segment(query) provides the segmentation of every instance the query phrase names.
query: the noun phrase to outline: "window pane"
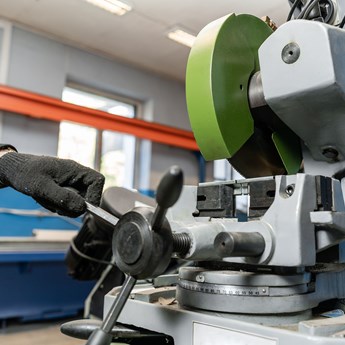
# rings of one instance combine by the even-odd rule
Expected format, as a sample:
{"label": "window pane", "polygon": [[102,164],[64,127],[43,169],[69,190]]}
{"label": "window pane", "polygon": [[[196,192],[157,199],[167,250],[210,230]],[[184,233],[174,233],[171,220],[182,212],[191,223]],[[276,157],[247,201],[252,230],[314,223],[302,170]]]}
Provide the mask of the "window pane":
{"label": "window pane", "polygon": [[101,172],[105,175],[106,179],[105,188],[112,186],[119,186],[129,188],[133,188],[134,167],[135,137],[111,131],[103,131],[102,138]]}
{"label": "window pane", "polygon": [[58,151],[57,153],[58,157],[68,159],[73,159],[79,163],[89,167],[94,168],[95,157],[95,153],[97,130],[94,128],[86,126],[68,122],[61,122],[60,127],[58,147]]}
{"label": "window pane", "polygon": [[[58,151],[58,156],[62,158],[70,158],[82,164],[101,171],[106,177],[106,188],[110,186],[120,186],[133,189],[135,149],[135,137],[107,130],[102,131],[91,127],[65,122],[61,122],[60,129]],[[133,118],[136,114],[136,106],[103,95],[69,87],[65,87],[63,91],[62,100],[71,103],[126,117]]]}
{"label": "window pane", "polygon": [[101,96],[88,92],[83,91],[69,87],[65,87],[63,91],[62,100],[69,103],[103,111],[113,114],[131,118],[135,117],[135,106],[131,104],[124,103],[110,98]]}

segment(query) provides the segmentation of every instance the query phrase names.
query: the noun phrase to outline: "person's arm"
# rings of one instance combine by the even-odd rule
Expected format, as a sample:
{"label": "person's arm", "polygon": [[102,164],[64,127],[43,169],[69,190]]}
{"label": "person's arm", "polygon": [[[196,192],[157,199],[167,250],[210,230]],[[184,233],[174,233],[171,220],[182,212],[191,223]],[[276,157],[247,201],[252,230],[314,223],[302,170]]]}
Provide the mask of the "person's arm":
{"label": "person's arm", "polygon": [[[71,217],[77,217],[86,211],[86,207],[85,200],[97,206],[100,202],[104,181],[104,176],[96,171],[81,165],[71,160],[62,159],[45,156],[38,156],[27,154],[18,153],[12,145],[0,145],[0,187],[5,187],[9,186],[19,191],[32,197],[39,203],[46,208],[54,212]],[[75,189],[79,194],[66,188],[67,187]]]}

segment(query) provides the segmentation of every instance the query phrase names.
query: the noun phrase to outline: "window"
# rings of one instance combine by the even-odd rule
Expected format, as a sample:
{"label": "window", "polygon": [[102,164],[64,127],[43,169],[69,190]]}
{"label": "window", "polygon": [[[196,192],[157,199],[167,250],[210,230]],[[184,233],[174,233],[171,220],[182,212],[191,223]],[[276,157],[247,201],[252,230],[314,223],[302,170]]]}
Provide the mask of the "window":
{"label": "window", "polygon": [[[98,170],[106,176],[106,183],[105,188],[112,186],[119,186],[133,189],[135,149],[135,137],[113,131],[102,130],[84,125],[65,121],[60,123],[58,150],[57,156],[61,158],[72,159],[88,167]],[[100,94],[87,89],[80,88],[70,85],[65,87],[63,91],[62,100],[66,102],[107,112],[113,114],[132,118],[136,116],[137,108],[137,104],[132,102],[115,97],[111,95]]]}

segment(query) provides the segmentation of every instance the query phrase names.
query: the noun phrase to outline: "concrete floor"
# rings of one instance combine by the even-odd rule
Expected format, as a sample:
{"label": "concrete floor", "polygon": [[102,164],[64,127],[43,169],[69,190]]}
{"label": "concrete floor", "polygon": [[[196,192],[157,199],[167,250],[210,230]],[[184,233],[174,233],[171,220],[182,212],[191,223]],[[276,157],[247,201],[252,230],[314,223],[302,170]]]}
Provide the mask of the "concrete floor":
{"label": "concrete floor", "polygon": [[58,322],[38,323],[10,325],[4,330],[0,333],[0,344],[13,345],[78,345],[85,344],[85,340],[80,340],[71,338],[66,336],[61,333],[59,329],[61,323],[66,321],[60,321]]}

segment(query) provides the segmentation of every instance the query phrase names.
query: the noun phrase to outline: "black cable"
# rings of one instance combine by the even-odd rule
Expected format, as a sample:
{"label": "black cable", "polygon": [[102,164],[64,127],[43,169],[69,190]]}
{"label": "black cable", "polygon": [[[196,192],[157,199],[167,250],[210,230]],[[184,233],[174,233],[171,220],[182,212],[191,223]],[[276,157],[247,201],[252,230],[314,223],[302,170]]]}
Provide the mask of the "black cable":
{"label": "black cable", "polygon": [[286,21],[290,21],[297,7],[297,6],[301,4],[302,0],[295,0],[291,8]]}
{"label": "black cable", "polygon": [[307,19],[309,15],[316,5],[320,3],[318,2],[321,0],[310,0],[309,2],[304,8],[301,12],[298,17],[298,19]]}
{"label": "black cable", "polygon": [[308,8],[313,2],[315,0],[309,0],[309,2],[305,5],[304,6],[297,18],[298,19],[302,19],[305,13]]}
{"label": "black cable", "polygon": [[303,19],[308,19],[309,16],[313,9],[318,5],[319,5],[320,1],[321,0],[313,0],[315,1],[311,4],[310,5],[306,10],[305,15],[304,13]]}
{"label": "black cable", "polygon": [[115,263],[114,263],[110,261],[101,260],[87,255],[81,252],[76,246],[73,240],[72,240],[70,244],[73,250],[81,257],[87,260],[98,263],[107,265],[111,265],[114,267],[116,267]]}

